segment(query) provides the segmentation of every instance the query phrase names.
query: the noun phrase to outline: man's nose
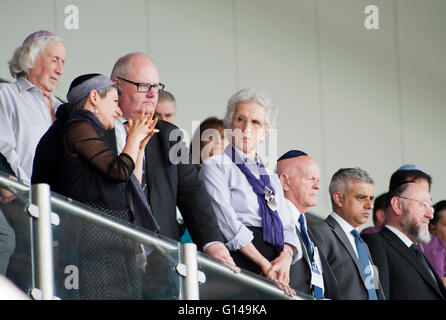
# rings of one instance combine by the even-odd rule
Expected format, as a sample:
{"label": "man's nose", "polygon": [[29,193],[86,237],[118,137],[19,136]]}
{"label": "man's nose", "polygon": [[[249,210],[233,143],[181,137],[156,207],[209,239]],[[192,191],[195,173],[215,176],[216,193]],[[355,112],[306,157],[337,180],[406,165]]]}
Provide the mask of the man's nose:
{"label": "man's nose", "polygon": [[62,75],[63,74],[63,70],[64,66],[62,62],[58,62],[56,65],[55,71],[58,75]]}

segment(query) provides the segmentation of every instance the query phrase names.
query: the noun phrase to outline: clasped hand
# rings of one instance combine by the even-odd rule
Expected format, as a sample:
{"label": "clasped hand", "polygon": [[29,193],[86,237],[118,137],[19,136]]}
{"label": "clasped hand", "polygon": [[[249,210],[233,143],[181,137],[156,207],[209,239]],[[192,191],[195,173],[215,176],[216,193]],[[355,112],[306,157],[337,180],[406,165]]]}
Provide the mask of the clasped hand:
{"label": "clasped hand", "polygon": [[128,138],[133,137],[138,141],[140,141],[139,150],[144,149],[147,143],[150,139],[155,133],[159,132],[159,130],[155,128],[158,118],[153,119],[154,111],[153,111],[146,115],[144,109],[141,109],[140,115],[136,120],[128,119],[128,123],[125,127],[126,133]]}

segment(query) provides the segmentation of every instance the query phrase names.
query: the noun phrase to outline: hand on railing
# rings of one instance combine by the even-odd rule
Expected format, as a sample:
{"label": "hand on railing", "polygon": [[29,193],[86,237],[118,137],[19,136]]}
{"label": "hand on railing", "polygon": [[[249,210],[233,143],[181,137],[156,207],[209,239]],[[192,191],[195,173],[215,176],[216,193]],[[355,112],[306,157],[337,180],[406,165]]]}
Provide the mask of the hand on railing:
{"label": "hand on railing", "polygon": [[[16,196],[10,191],[8,189],[0,188],[0,203],[2,203],[6,204],[16,199]],[[9,176],[9,179],[17,181],[19,180],[14,176]]]}
{"label": "hand on railing", "polygon": [[237,273],[241,272],[241,268],[237,267],[228,250],[225,245],[221,242],[216,241],[208,246],[205,251],[205,253],[220,261],[221,262],[231,270],[235,273]]}
{"label": "hand on railing", "polygon": [[287,295],[291,297],[293,297],[296,293],[294,289],[293,289],[287,284],[282,283],[276,280],[274,280],[274,281],[279,289],[281,289]]}
{"label": "hand on railing", "polygon": [[292,262],[292,255],[286,251],[282,251],[278,257],[271,262],[271,268],[264,274],[268,279],[273,280],[280,289],[284,291],[284,293],[290,296],[294,296],[295,292],[289,285],[290,276],[289,278],[290,267]]}

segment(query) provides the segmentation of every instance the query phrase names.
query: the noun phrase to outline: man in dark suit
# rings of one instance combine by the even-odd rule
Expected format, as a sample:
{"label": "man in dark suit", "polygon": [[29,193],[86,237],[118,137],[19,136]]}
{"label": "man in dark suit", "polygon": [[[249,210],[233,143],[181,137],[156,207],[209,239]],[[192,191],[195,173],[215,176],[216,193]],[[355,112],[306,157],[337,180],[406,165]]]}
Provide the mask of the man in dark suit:
{"label": "man in dark suit", "polygon": [[[177,221],[176,216],[176,205],[180,209],[186,226],[198,248],[217,259],[234,264],[229,252],[223,243],[224,239],[220,231],[207,193],[202,183],[197,176],[197,172],[194,165],[188,163],[187,147],[180,140],[180,129],[166,121],[158,121],[156,128],[160,131],[152,137],[145,149],[145,161],[143,178],[146,182],[147,194],[153,213],[160,227],[160,234],[179,241],[184,231]],[[115,63],[111,76],[112,81],[123,89],[119,101],[119,105],[122,111],[124,119],[116,119],[115,129],[107,133],[105,137],[111,147],[120,152],[126,137],[123,121],[131,119],[137,119],[142,108],[147,113],[154,111],[158,98],[158,94],[165,88],[159,81],[158,70],[150,58],[141,53],[131,53],[122,57]],[[182,151],[181,155],[176,154],[178,150]]]}
{"label": "man in dark suit", "polygon": [[[336,280],[332,271],[324,256],[319,251],[313,242],[313,236],[308,227],[305,213],[312,207],[316,206],[318,198],[320,174],[319,166],[315,160],[302,151],[296,150],[290,150],[283,155],[278,159],[276,171],[279,177],[285,196],[291,203],[290,205],[295,213],[296,221],[296,231],[302,247],[304,251],[303,258],[292,265],[290,272],[290,285],[294,288],[309,295],[313,296],[317,299],[325,298],[332,299],[337,299],[339,294]],[[319,274],[321,274],[323,282],[318,283]]]}
{"label": "man in dark suit", "polygon": [[379,233],[375,234],[364,235],[364,239],[368,244],[373,258],[379,270],[381,281],[386,297],[393,300],[446,300],[446,288],[430,263],[425,257],[418,245],[420,243],[427,243],[431,240],[428,228],[429,221],[433,216],[430,193],[426,185],[413,180],[402,180],[397,183],[392,183],[386,203],[386,215],[385,225]]}
{"label": "man in dark suit", "polygon": [[339,289],[339,299],[352,300],[370,300],[385,299],[379,284],[378,272],[374,268],[367,246],[363,242],[356,229],[367,221],[373,207],[373,196],[374,186],[373,181],[367,172],[359,168],[346,168],[338,170],[333,176],[329,186],[333,212],[321,223],[312,227],[315,243],[326,258],[336,278]]}

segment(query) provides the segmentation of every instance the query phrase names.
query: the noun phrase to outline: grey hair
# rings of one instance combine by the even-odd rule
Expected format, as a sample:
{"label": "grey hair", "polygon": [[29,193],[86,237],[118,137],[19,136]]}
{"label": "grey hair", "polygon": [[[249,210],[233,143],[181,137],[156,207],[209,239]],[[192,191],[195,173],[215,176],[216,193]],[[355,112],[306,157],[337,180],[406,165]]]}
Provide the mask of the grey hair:
{"label": "grey hair", "polygon": [[336,192],[340,192],[345,195],[351,187],[351,182],[362,182],[374,184],[374,182],[370,175],[364,170],[357,167],[355,168],[342,168],[337,171],[333,176],[329,185],[329,192],[331,199],[333,205],[334,205],[333,201],[333,194]]}
{"label": "grey hair", "polygon": [[161,92],[158,97],[158,103],[164,101],[168,101],[174,103],[172,104],[176,104],[176,100],[172,93],[171,93],[168,91],[165,90]]}
{"label": "grey hair", "polygon": [[[122,92],[120,87],[116,85],[113,85],[108,87],[97,91],[99,95],[101,98],[105,98],[109,91],[113,88],[117,89],[118,95],[120,98]],[[74,104],[73,109],[74,110],[82,110],[87,101],[88,97],[89,98],[88,94],[86,97],[82,99],[78,102]]]}
{"label": "grey hair", "polygon": [[22,76],[28,75],[29,71],[33,68],[36,58],[42,53],[43,53],[48,44],[53,41],[60,42],[64,43],[61,38],[57,36],[50,36],[26,42],[17,48],[16,49],[11,59],[8,63],[10,73],[13,78],[17,79]]}
{"label": "grey hair", "polygon": [[278,116],[278,106],[270,96],[265,93],[255,89],[248,88],[244,88],[236,93],[228,100],[226,114],[223,120],[226,127],[231,129],[231,125],[233,118],[234,114],[238,105],[242,103],[251,102],[256,102],[265,107],[266,109],[266,116],[265,123],[267,128],[276,128]]}

